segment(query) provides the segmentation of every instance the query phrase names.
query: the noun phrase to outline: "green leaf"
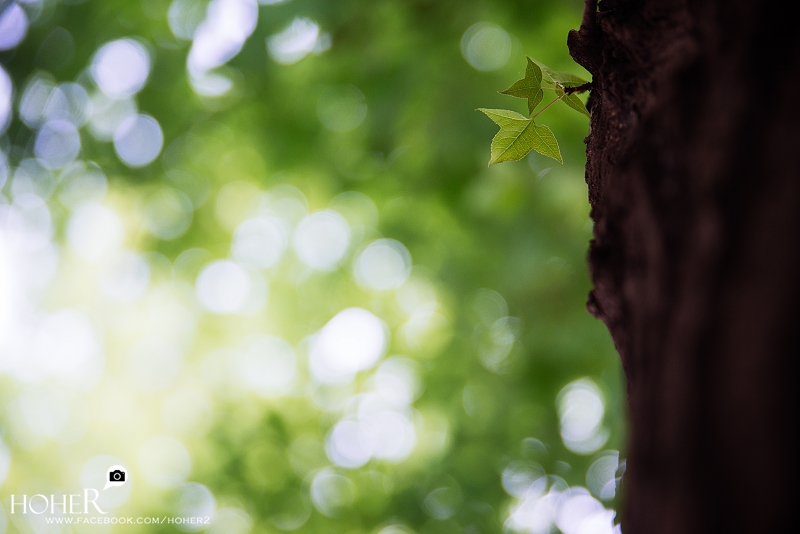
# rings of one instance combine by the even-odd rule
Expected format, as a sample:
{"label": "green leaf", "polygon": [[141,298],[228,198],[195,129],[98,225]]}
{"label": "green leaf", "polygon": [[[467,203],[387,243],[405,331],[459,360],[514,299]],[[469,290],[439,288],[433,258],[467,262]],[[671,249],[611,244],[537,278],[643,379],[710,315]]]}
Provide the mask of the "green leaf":
{"label": "green leaf", "polygon": [[587,81],[573,74],[560,71],[555,71],[551,69],[539,62],[536,62],[543,72],[543,79],[545,82],[552,83],[565,87],[576,87],[588,83]]}
{"label": "green leaf", "polygon": [[525,77],[519,80],[507,89],[500,93],[520,98],[526,98],[527,100],[529,113],[533,113],[534,110],[543,98],[543,91],[541,88],[542,74],[542,70],[532,59],[528,57]]}
{"label": "green leaf", "polygon": [[500,130],[493,139],[491,145],[491,157],[489,165],[509,161],[515,161],[523,158],[532,150],[563,163],[556,138],[548,127],[535,124],[533,120],[512,111],[480,108],[479,110],[500,126]]}
{"label": "green leaf", "polygon": [[556,92],[558,96],[563,95],[562,101],[571,108],[587,116],[591,116],[590,115],[582,100],[575,94],[564,95],[565,92],[561,90],[557,90]]}
{"label": "green leaf", "polygon": [[563,164],[563,162],[558,143],[552,131],[546,125],[537,125],[532,123],[534,128],[533,137],[533,150],[535,150],[542,155],[550,157],[558,161]]}

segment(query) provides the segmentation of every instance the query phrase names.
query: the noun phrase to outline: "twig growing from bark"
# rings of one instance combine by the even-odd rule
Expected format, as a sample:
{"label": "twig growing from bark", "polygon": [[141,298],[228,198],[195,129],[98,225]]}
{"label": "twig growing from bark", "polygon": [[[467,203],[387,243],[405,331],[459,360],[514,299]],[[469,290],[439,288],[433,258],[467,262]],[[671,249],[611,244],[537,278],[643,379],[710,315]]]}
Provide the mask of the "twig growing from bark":
{"label": "twig growing from bark", "polygon": [[593,82],[587,82],[587,83],[574,87],[565,87],[563,90],[566,95],[577,93],[582,93],[593,89]]}

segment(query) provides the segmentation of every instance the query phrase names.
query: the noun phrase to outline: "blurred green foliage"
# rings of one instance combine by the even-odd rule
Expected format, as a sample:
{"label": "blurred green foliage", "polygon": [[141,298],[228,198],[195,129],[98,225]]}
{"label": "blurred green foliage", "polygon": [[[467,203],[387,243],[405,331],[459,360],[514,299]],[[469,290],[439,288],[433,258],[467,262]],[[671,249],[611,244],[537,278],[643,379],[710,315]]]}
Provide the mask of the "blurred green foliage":
{"label": "blurred green foliage", "polygon": [[[568,58],[566,32],[579,24],[582,2],[451,0],[297,0],[258,7],[258,24],[238,54],[216,70],[232,82],[232,89],[217,97],[198,95],[186,73],[191,40],[177,39],[169,25],[167,0],[89,0],[82,2],[43,2],[23,41],[0,58],[14,84],[15,108],[30,76],[47,71],[55,81],[77,81],[93,92],[88,66],[101,44],[130,36],[146,45],[153,65],[148,82],[138,95],[138,110],[156,118],[164,133],[164,150],[152,164],[130,169],[115,153],[113,145],[81,131],[81,160],[95,162],[109,178],[107,201],[126,219],[126,245],[145,254],[150,266],[150,288],[170,286],[183,303],[203,264],[229,256],[232,231],[248,216],[254,197],[290,184],[302,193],[311,212],[335,206],[353,229],[352,259],[361,245],[382,237],[397,240],[408,249],[414,265],[407,286],[417,279],[423,292],[433,288],[438,305],[418,343],[401,334],[410,317],[397,303],[400,290],[374,291],[354,282],[351,259],[332,271],[310,272],[293,256],[268,269],[269,301],[262,311],[251,315],[196,312],[196,335],[186,354],[187,373],[206,389],[211,400],[211,419],[204,432],[177,436],[191,456],[190,480],[204,485],[214,494],[218,508],[245,510],[254,532],[369,533],[397,524],[421,533],[500,532],[516,501],[503,486],[503,471],[522,464],[562,478],[569,486],[583,486],[597,450],[620,450],[624,442],[623,386],[618,359],[604,326],[586,313],[584,304],[590,285],[584,262],[591,231],[583,172],[587,119],[561,105],[548,110],[548,123],[560,142],[564,166],[535,153],[518,162],[486,168],[494,125],[474,109],[510,105],[498,91],[523,75],[526,53],[557,69],[590,78]],[[303,364],[311,337],[342,309],[360,306],[380,317],[391,333],[388,355],[405,355],[414,365],[421,385],[410,416],[417,430],[414,452],[398,463],[373,459],[356,469],[336,466],[325,450],[326,436],[348,409],[346,400],[370,388],[371,372],[360,372],[354,383],[341,388],[316,384]],[[48,480],[56,487],[69,487],[88,458],[105,453],[136,464],[132,447],[151,434],[174,435],[159,426],[160,407],[170,390],[149,393],[131,388],[127,398],[144,414],[106,427],[98,413],[109,398],[103,382],[85,395],[91,429],[73,444],[47,440],[28,446],[16,439],[9,422],[2,435],[12,458],[2,497],[21,492],[31,480]],[[269,399],[208,379],[208,354],[233,350],[256,333],[279,336],[297,351],[299,384],[291,394]],[[604,424],[611,436],[591,452],[578,453],[563,444],[556,397],[565,385],[584,377],[596,384],[605,401]],[[166,239],[144,229],[141,213],[150,195],[164,187],[182,192],[192,201],[191,227],[178,237]],[[315,22],[330,38],[330,47],[286,65],[274,60],[267,43],[300,16]],[[183,488],[154,489],[142,482],[119,514],[158,516],[174,512]],[[11,168],[31,157],[36,132],[15,117],[0,142]],[[469,34],[482,21],[506,33],[508,53],[469,60]],[[124,381],[123,355],[135,337],[107,335],[104,380]],[[45,309],[79,305],[82,297],[63,274],[40,304]],[[57,203],[55,192],[49,202],[57,242],[64,243],[71,211]],[[2,401],[10,404],[28,386],[11,376],[1,376]],[[322,508],[311,493],[322,472],[333,495]],[[114,527],[126,531],[173,532],[174,525]],[[13,203],[11,178],[4,185],[5,203]],[[71,38],[58,44],[54,28],[63,28]],[[378,210],[358,196],[336,196],[348,192],[364,193]],[[232,519],[217,532],[239,532]]]}

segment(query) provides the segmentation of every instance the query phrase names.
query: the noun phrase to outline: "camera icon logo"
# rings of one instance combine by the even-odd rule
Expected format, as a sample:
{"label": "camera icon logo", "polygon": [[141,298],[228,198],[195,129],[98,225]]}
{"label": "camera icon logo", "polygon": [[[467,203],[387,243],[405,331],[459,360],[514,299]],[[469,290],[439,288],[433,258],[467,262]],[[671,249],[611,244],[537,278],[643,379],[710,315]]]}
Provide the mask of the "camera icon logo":
{"label": "camera icon logo", "polygon": [[104,490],[114,486],[121,486],[125,484],[127,480],[127,471],[125,467],[118,465],[114,465],[109,468],[107,472],[107,480],[105,485]]}

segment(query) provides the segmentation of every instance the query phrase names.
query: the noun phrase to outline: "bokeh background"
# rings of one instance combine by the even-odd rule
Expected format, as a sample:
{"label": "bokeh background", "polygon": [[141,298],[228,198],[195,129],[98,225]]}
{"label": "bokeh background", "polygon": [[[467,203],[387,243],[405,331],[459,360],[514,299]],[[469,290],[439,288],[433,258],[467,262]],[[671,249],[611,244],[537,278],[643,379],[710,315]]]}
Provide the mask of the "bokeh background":
{"label": "bokeh background", "polygon": [[[590,285],[584,262],[592,229],[583,174],[586,118],[559,104],[541,116],[560,141],[564,165],[539,156],[488,168],[490,141],[497,129],[477,107],[525,110],[525,101],[497,94],[524,74],[526,54],[556,69],[590,77],[568,58],[566,32],[580,24],[581,0],[212,0],[0,0],[0,498],[0,532],[147,532],[407,534],[468,533],[601,534],[614,532],[624,435],[624,383],[607,330],[583,308]],[[10,513],[10,495],[62,495],[102,487],[108,466],[125,465],[129,483],[102,491],[99,503],[115,517],[210,517],[210,525],[58,525],[47,518],[66,517],[58,507],[41,515]]]}

